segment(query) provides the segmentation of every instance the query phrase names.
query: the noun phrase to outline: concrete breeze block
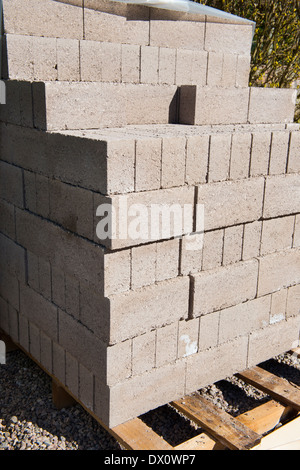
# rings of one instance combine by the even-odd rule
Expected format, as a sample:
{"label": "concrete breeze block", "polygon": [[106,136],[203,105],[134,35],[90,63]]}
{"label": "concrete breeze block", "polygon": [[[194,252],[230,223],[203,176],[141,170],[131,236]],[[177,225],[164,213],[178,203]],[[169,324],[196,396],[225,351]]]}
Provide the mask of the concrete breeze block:
{"label": "concrete breeze block", "polygon": [[129,290],[131,281],[131,264],[132,262],[129,250],[119,251],[120,252],[104,253],[104,296],[106,297],[111,295],[115,293]]}
{"label": "concrete breeze block", "polygon": [[262,214],[262,208],[264,188],[264,178],[253,178],[244,180],[219,182],[206,185],[202,185],[198,186],[198,204],[204,204],[205,229],[208,230],[254,221],[260,218]]}
{"label": "concrete breeze block", "polygon": [[193,275],[194,284],[193,287],[193,316],[195,317],[238,304],[255,298],[257,285],[258,264],[256,260],[249,260],[251,261],[242,262]]}
{"label": "concrete breeze block", "polygon": [[79,42],[80,52],[80,77],[82,81],[102,81],[102,51],[100,43],[93,41],[85,40]]}
{"label": "concrete breeze block", "polygon": [[199,335],[199,351],[203,351],[203,350],[216,347],[218,345],[219,337],[219,332],[220,312],[215,312],[199,317],[200,324]]}
{"label": "concrete breeze block", "polygon": [[190,22],[155,19],[152,17],[150,21],[150,46],[156,46],[180,49],[201,50],[203,49],[204,44],[205,22]]}
{"label": "concrete breeze block", "polygon": [[52,38],[36,37],[32,43],[32,55],[34,58],[33,76],[34,80],[40,81],[47,80],[58,80],[57,51],[56,39]]}
{"label": "concrete breeze block", "polygon": [[9,335],[15,343],[19,341],[19,315],[18,311],[8,304],[8,308],[9,326]]}
{"label": "concrete breeze block", "polygon": [[123,44],[128,44],[149,45],[149,10],[140,6],[132,5],[128,5],[113,4],[103,1],[97,4],[94,0],[87,0],[84,5],[84,23],[85,39],[90,40],[104,42],[109,42]]}
{"label": "concrete breeze block", "polygon": [[154,284],[156,280],[156,269],[157,251],[157,247],[155,243],[153,243],[148,245],[133,247],[131,251],[132,255],[132,279],[131,284],[133,289],[152,284]]}
{"label": "concrete breeze block", "polygon": [[10,164],[0,161],[0,197],[6,201],[13,204],[18,207],[24,207],[23,184],[23,179],[22,170],[19,168]]}
{"label": "concrete breeze block", "polygon": [[206,85],[207,69],[207,52],[199,50],[193,50],[177,49],[176,54],[176,85],[198,85],[202,86]]}
{"label": "concrete breeze block", "polygon": [[300,256],[299,249],[292,249],[266,255],[259,260],[258,294],[259,296],[271,293],[282,288],[291,286],[300,282],[300,274],[299,270]]}
{"label": "concrete breeze block", "polygon": [[236,180],[234,179],[246,178],[249,176],[250,160],[251,147],[252,141],[252,137],[250,133],[237,133],[232,136],[231,160],[230,163],[230,178]]}
{"label": "concrete breeze block", "polygon": [[299,154],[300,148],[300,132],[298,131],[294,131],[296,132],[291,132],[291,136],[289,153],[288,166],[288,171],[289,173],[298,172],[300,171]]}
{"label": "concrete breeze block", "polygon": [[[236,86],[237,78],[238,80],[237,73],[237,60],[239,56],[229,53],[224,53],[223,58],[222,76],[221,85],[224,87],[231,87]],[[245,87],[247,86],[246,84]]]}
{"label": "concrete breeze block", "polygon": [[93,194],[89,191],[69,185],[68,185],[56,180],[50,180],[49,184],[50,204],[50,209],[48,218],[59,224],[68,230],[90,239],[93,239],[94,226],[93,225]]}
{"label": "concrete breeze block", "polygon": [[271,219],[263,221],[262,229],[261,250],[261,256],[271,252],[284,250],[292,247],[294,226],[295,219],[294,216],[289,216],[287,217]]}
{"label": "concrete breeze block", "polygon": [[[222,85],[223,71],[223,53],[221,52],[209,52],[208,54],[207,71],[206,84],[211,87],[220,86]],[[186,85],[188,83],[183,83],[183,85],[185,84]]]}
{"label": "concrete breeze block", "polygon": [[80,44],[78,40],[71,39],[67,39],[57,38],[57,70],[58,74],[57,76],[59,81],[80,81],[80,74],[82,63],[80,60]]}
{"label": "concrete breeze block", "polygon": [[[65,270],[80,279],[88,280],[93,285],[99,286],[103,281],[103,271],[104,255],[103,248],[76,235],[66,231],[60,227],[46,220],[27,212],[19,210],[16,215],[17,239],[20,244],[38,256],[42,257],[56,267]],[[23,248],[19,245],[15,245],[20,253],[23,256]],[[15,266],[19,258],[14,253],[14,264]],[[39,237],[39,233],[43,233],[45,237]],[[21,268],[25,270],[21,265],[18,269],[19,273]],[[13,245],[13,241],[9,243]],[[23,272],[22,276],[26,275]]]}
{"label": "concrete breeze block", "polygon": [[26,254],[24,248],[14,241],[2,234],[0,234],[0,261],[2,266],[6,266],[7,271],[14,276],[19,280],[25,282],[26,276]]}
{"label": "concrete breeze block", "polygon": [[[187,275],[196,272],[200,272],[202,265],[202,260],[203,252],[202,254],[203,246],[203,234],[192,234],[191,235],[183,236],[181,242],[180,253],[179,268],[180,274]],[[200,246],[198,246],[197,238],[201,236],[202,241],[202,245],[200,241]],[[196,239],[197,246],[190,249],[191,245]]]}
{"label": "concrete breeze block", "polygon": [[269,170],[269,174],[285,174],[287,166],[287,161],[289,148],[290,132],[272,132],[272,140],[270,160]]}
{"label": "concrete breeze block", "polygon": [[[37,36],[82,39],[83,35],[83,17],[81,9],[75,6],[49,0],[3,0],[4,30],[6,33],[17,34],[32,36]],[[19,15],[14,15],[17,10]]]}
{"label": "concrete breeze block", "polygon": [[270,324],[273,324],[281,321],[285,319],[286,317],[286,311],[287,295],[288,289],[282,289],[282,290],[275,292],[271,295],[271,303],[270,320]]}
{"label": "concrete breeze block", "polygon": [[[87,129],[103,127],[118,127],[131,124],[152,124],[173,122],[175,118],[175,103],[174,98],[176,90],[176,86],[166,85],[128,84],[89,82],[47,82],[45,83],[34,83],[33,89],[34,111],[34,124],[36,128],[44,130]],[[139,106],[141,98],[147,105],[148,112],[144,114],[144,107]],[[64,108],[60,106],[64,99]],[[77,110],[80,105],[80,114]]]}
{"label": "concrete breeze block", "polygon": [[253,258],[258,257],[260,253],[261,238],[262,222],[258,221],[254,221],[254,222],[244,225],[243,246],[242,259],[245,260]]}
{"label": "concrete breeze block", "polygon": [[215,134],[211,135],[210,140],[209,162],[208,177],[208,182],[224,181],[228,179],[229,175],[230,160],[231,152],[231,134]]}
{"label": "concrete breeze block", "polygon": [[154,84],[158,83],[159,63],[159,48],[150,46],[151,47],[145,46],[141,46],[141,67],[140,74],[141,83],[145,83]]}
{"label": "concrete breeze block", "polygon": [[185,178],[187,184],[191,185],[199,183],[204,183],[206,182],[208,167],[209,145],[209,135],[196,135],[194,136],[190,136],[187,138],[186,151]]}
{"label": "concrete breeze block", "polygon": [[287,319],[289,320],[273,324],[268,327],[258,331],[253,332],[250,336],[249,343],[248,362],[248,366],[252,367],[261,361],[266,360],[269,356],[273,357],[286,351],[292,348],[294,343],[298,343],[299,337],[299,317],[292,318]]}
{"label": "concrete breeze block", "polygon": [[253,176],[267,175],[268,174],[270,154],[271,138],[271,132],[254,132],[252,138],[251,160],[250,171],[250,175]]}
{"label": "concrete breeze block", "polygon": [[19,293],[19,282],[17,278],[13,275],[8,273],[0,273],[0,294],[1,298],[7,301],[14,308],[19,311],[20,302],[19,301],[20,296]]}
{"label": "concrete breeze block", "polygon": [[31,83],[27,82],[21,82],[13,80],[5,81],[6,91],[6,100],[9,105],[1,106],[0,111],[0,121],[8,123],[16,124],[18,126],[22,126],[33,127],[33,97]]}
{"label": "concrete breeze block", "polygon": [[271,176],[266,179],[266,184],[264,205],[263,216],[266,218],[281,216],[296,213],[299,211],[300,197],[300,179],[298,174],[291,174],[287,175]]}
{"label": "concrete breeze block", "polygon": [[[103,217],[103,213],[98,212],[96,227],[95,241],[113,250],[176,237],[192,232],[194,220],[193,214],[194,202],[194,187],[183,186],[183,187],[163,189],[152,191],[144,191],[137,193],[131,193],[127,195],[114,195],[110,197],[95,196],[95,208],[99,207],[102,212],[101,205],[106,204],[106,210],[109,210],[109,215]],[[105,234],[99,233],[100,229],[106,230]],[[178,214],[175,219],[172,214]],[[162,214],[166,215],[162,219]]]}
{"label": "concrete breeze block", "polygon": [[159,68],[158,75],[159,75],[158,79],[160,84],[168,84],[172,85],[175,84],[176,59],[176,49],[160,47],[159,50]]}
{"label": "concrete breeze block", "polygon": [[300,311],[299,303],[300,297],[300,284],[291,287],[288,289],[287,296],[286,315],[287,317],[299,315]]}
{"label": "concrete breeze block", "polygon": [[163,281],[169,279],[175,278],[178,276],[179,264],[179,238],[175,238],[167,241],[157,243],[156,250],[157,257],[156,260],[156,281]]}
{"label": "concrete breeze block", "polygon": [[271,296],[265,296],[260,298],[256,299],[225,309],[220,312],[219,335],[219,342],[221,343],[229,341],[239,336],[244,336],[255,331],[266,327],[269,325],[271,302]]}
{"label": "concrete breeze block", "polygon": [[[126,421],[133,416],[137,416],[147,411],[149,407],[152,409],[157,407],[162,402],[167,403],[178,398],[183,396],[185,392],[185,365],[183,361],[179,361],[174,364],[167,364],[162,367],[152,369],[144,374],[135,376],[110,388],[109,414],[109,418],[108,422],[110,427],[114,427],[118,423]],[[127,405],[126,407],[119,407],[120,400],[124,400]],[[160,384],[159,390],[153,386],[154,382]],[[144,398],[147,397],[147,402]]]}
{"label": "concrete breeze block", "polygon": [[138,336],[133,339],[132,346],[132,374],[137,375],[142,374],[154,368],[155,362],[156,331],[151,331],[143,335]]}
{"label": "concrete breeze block", "polygon": [[242,252],[243,236],[244,229],[243,225],[236,226],[225,228],[224,237],[223,260],[223,265],[231,264],[236,262],[241,261],[242,256]]}
{"label": "concrete breeze block", "polygon": [[[139,83],[140,79],[140,46],[136,45],[122,44],[121,47],[121,74],[122,82],[127,83]],[[174,81],[171,83],[169,84],[174,84]]]}
{"label": "concrete breeze block", "polygon": [[[111,318],[110,333],[110,343],[112,344],[147,332],[154,328],[158,328],[162,326],[188,316],[189,292],[189,277],[178,277],[174,279],[160,282],[156,284],[129,292],[115,295],[110,297],[110,314]],[[140,305],[144,306],[141,312]]]}
{"label": "concrete breeze block", "polygon": [[[4,77],[14,80],[27,80],[31,81],[36,80],[57,80],[80,81],[79,47],[79,43],[78,39],[59,38],[5,34],[6,57],[4,59],[4,71],[8,67]],[[93,74],[94,80],[98,77]],[[84,68],[84,62],[82,57],[82,64]]]}
{"label": "concrete breeze block", "polygon": [[248,118],[250,123],[291,123],[294,119],[294,112],[297,93],[297,90],[292,89],[274,88],[260,88],[250,87],[249,116]]}
{"label": "concrete breeze block", "polygon": [[162,149],[162,143],[161,139],[153,138],[138,139],[136,142],[135,153],[135,190],[137,191],[152,190],[159,189],[161,184],[161,171]]}
{"label": "concrete breeze block", "polygon": [[233,54],[249,55],[251,50],[252,40],[252,35],[253,33],[251,25],[223,24],[211,22],[206,22],[205,39],[205,50],[219,52],[229,52]]}
{"label": "concrete breeze block", "polygon": [[237,57],[236,74],[236,86],[239,87],[245,87],[249,86],[249,80],[251,61],[251,56],[250,54],[248,55],[238,55]]}
{"label": "concrete breeze block", "polygon": [[[58,318],[57,308],[50,302],[45,299],[39,294],[29,287],[21,284],[20,289],[20,313],[26,317],[29,321],[33,323],[42,330],[52,339],[57,342],[58,334],[57,320]],[[40,311],[44,311],[44,315],[40,315]]]}
{"label": "concrete breeze block", "polygon": [[5,201],[0,199],[0,231],[9,238],[13,240],[15,239],[15,209],[13,204],[8,203]]}
{"label": "concrete breeze block", "polygon": [[249,89],[245,88],[225,88],[188,86],[181,86],[180,91],[179,118],[179,122],[183,124],[197,125],[216,124],[230,124],[237,123],[242,124],[247,122],[248,116],[248,111]]}
{"label": "concrete breeze block", "polygon": [[216,382],[220,380],[226,376],[230,376],[238,371],[244,370],[247,365],[247,359],[248,337],[244,336],[245,337],[240,337],[212,348],[201,351],[197,354],[191,356],[187,358],[186,383],[186,394],[192,393],[192,391]]}
{"label": "concrete breeze block", "polygon": [[199,325],[199,318],[192,319],[184,320],[179,322],[178,337],[178,358],[189,356],[198,352]]}
{"label": "concrete breeze block", "polygon": [[7,58],[3,60],[7,60],[7,78],[19,80],[34,80],[34,68],[33,45],[33,38],[29,36],[10,34],[6,34],[4,37],[4,47],[6,47]]}
{"label": "concrete breeze block", "polygon": [[295,224],[293,240],[293,247],[300,247],[300,216],[298,213],[295,218]]}
{"label": "concrete breeze block", "polygon": [[186,141],[184,137],[164,137],[162,140],[162,155],[161,178],[161,184],[163,188],[168,188],[176,186],[184,186],[186,151]]}
{"label": "concrete breeze block", "polygon": [[203,246],[202,270],[207,270],[216,268],[222,265],[223,255],[224,230],[213,230],[215,231],[206,232],[204,233]]}
{"label": "concrete breeze block", "polygon": [[178,321],[170,324],[156,330],[156,367],[160,367],[167,364],[174,363],[177,358],[178,340]]}

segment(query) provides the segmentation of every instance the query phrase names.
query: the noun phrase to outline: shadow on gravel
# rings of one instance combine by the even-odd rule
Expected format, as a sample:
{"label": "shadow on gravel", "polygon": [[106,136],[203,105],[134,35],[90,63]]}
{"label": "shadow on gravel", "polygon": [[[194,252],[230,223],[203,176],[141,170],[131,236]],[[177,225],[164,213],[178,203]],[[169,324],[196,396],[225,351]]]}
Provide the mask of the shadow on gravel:
{"label": "shadow on gravel", "polygon": [[139,417],[140,419],[171,445],[174,447],[189,439],[198,435],[202,430],[196,426],[190,423],[190,421],[183,416],[170,405],[165,405],[150,411]]}
{"label": "shadow on gravel", "polygon": [[[261,364],[260,363],[260,367],[272,373],[277,376],[285,379],[299,387],[300,385],[300,370],[296,367],[291,364],[287,364],[275,358],[276,359],[271,359]],[[299,366],[299,359],[298,361],[298,368]]]}
{"label": "shadow on gravel", "polygon": [[262,393],[250,386],[245,384],[240,380],[234,377],[227,380],[222,380],[211,386],[199,391],[200,395],[211,401],[217,406],[221,408],[234,417],[244,413],[268,401],[268,398]]}

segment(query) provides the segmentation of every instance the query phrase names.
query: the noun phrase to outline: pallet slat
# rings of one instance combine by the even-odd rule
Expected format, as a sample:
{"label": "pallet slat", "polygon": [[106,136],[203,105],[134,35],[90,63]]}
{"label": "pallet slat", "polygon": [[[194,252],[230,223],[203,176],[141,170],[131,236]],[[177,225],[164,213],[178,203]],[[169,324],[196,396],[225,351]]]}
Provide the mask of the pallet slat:
{"label": "pallet slat", "polygon": [[266,393],[273,398],[286,405],[290,406],[300,412],[300,397],[299,388],[291,384],[285,380],[257,366],[236,375],[243,380],[253,386]]}
{"label": "pallet slat", "polygon": [[300,416],[292,421],[281,427],[276,430],[270,434],[264,437],[259,444],[251,450],[300,450]]}
{"label": "pallet slat", "polygon": [[[259,434],[264,434],[274,429],[286,416],[286,407],[277,402],[271,400],[259,406],[236,417],[236,419],[254,431]],[[216,450],[220,448],[220,445],[211,437],[207,434],[203,432],[202,433],[178,445],[173,449],[178,450]]]}
{"label": "pallet slat", "polygon": [[174,407],[191,419],[200,426],[222,444],[233,450],[247,450],[260,442],[261,436],[247,427],[241,422],[224,411],[215,406],[203,397],[192,395],[171,403]]}
{"label": "pallet slat", "polygon": [[173,447],[169,444],[161,437],[150,428],[139,418],[135,418],[123,424],[117,426],[111,429],[112,435],[128,450],[173,450]]}

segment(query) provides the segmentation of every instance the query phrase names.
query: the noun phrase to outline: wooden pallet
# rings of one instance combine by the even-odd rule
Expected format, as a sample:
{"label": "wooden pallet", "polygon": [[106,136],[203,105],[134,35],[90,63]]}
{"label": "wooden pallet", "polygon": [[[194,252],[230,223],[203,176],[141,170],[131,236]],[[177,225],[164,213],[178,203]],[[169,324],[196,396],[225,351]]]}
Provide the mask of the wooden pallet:
{"label": "wooden pallet", "polygon": [[[0,338],[5,341],[10,351],[19,348],[45,371],[52,379],[52,396],[55,406],[60,409],[70,406],[77,402],[127,450],[139,450],[188,451],[229,449],[234,450],[253,450],[281,448],[288,449],[300,449],[300,388],[279,377],[272,374],[257,366],[235,375],[240,379],[268,395],[269,400],[265,403],[234,418],[198,394],[192,394],[169,404],[202,429],[198,435],[174,447],[159,435],[138,417],[113,428],[108,428],[82,403],[62,384],[46,370],[29,354],[18,344],[13,343],[9,337],[0,331]],[[290,351],[295,357],[300,357],[300,348]]]}
{"label": "wooden pallet", "polygon": [[[264,449],[270,444],[272,448],[289,445],[299,449],[300,439],[300,388],[270,373],[259,367],[254,367],[236,375],[241,379],[267,394],[271,398],[267,402],[234,418],[199,395],[192,394],[170,404],[188,418],[201,427],[202,431],[198,436],[194,437],[175,447],[171,446],[138,418],[132,420],[116,427],[111,430],[116,439],[127,449],[134,450],[174,450],[180,451],[203,450],[217,450],[226,449],[237,450]],[[273,439],[271,444],[270,437],[270,431]]]}

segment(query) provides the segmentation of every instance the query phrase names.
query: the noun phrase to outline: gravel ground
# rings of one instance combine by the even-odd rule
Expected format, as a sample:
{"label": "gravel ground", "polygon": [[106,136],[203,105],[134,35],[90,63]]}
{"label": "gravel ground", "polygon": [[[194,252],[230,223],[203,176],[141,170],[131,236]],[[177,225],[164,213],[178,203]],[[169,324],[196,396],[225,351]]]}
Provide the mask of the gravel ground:
{"label": "gravel ground", "polygon": [[[117,451],[122,449],[112,436],[106,432],[78,403],[72,407],[58,411],[52,404],[51,389],[51,379],[31,360],[22,352],[18,350],[7,354],[5,366],[0,366],[0,450],[102,450]],[[232,415],[235,416],[267,401],[266,395],[236,378],[232,377],[200,390],[198,392]],[[174,446],[200,433],[196,426],[167,404],[141,416],[145,422]],[[264,363],[261,366],[300,387],[300,361],[289,354],[285,354]]]}

